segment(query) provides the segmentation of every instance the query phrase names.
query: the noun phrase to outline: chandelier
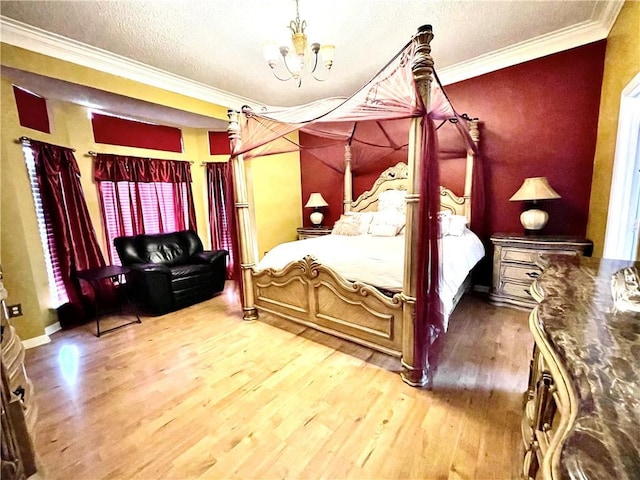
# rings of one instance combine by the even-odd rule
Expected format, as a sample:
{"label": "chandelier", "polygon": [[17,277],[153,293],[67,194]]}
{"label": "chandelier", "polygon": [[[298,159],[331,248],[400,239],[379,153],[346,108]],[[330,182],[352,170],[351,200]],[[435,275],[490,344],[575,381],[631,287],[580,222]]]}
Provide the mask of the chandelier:
{"label": "chandelier", "polygon": [[[294,79],[300,88],[302,80],[301,75],[305,67],[316,81],[325,81],[329,76],[335,49],[335,45],[321,45],[317,43],[308,44],[305,30],[307,26],[306,21],[300,21],[298,0],[296,0],[296,18],[290,22],[288,28],[292,31],[291,42],[294,50],[285,45],[278,47],[272,44],[265,47],[265,58],[274,75],[278,80],[285,81]],[[288,75],[280,76],[276,71],[276,66],[280,57]],[[324,69],[320,68],[320,64],[324,65]]]}

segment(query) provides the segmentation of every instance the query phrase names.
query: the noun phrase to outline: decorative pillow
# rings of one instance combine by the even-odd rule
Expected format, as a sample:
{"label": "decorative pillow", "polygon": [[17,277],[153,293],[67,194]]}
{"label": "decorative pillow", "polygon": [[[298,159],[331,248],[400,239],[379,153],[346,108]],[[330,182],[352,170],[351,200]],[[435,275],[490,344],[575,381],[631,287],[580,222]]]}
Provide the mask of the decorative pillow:
{"label": "decorative pillow", "polygon": [[359,223],[357,218],[352,216],[341,215],[340,219],[335,223],[332,233],[334,235],[355,236],[360,235],[360,230]]}
{"label": "decorative pillow", "polygon": [[354,219],[358,226],[359,234],[367,234],[375,212],[347,212],[343,215]]}
{"label": "decorative pillow", "polygon": [[374,236],[396,236],[405,224],[406,219],[405,216],[398,212],[393,210],[383,211],[375,212],[374,216],[369,229],[369,233]]}
{"label": "decorative pillow", "polygon": [[382,211],[393,210],[406,214],[406,190],[388,190],[379,194],[378,199],[378,204],[377,209],[380,213]]}

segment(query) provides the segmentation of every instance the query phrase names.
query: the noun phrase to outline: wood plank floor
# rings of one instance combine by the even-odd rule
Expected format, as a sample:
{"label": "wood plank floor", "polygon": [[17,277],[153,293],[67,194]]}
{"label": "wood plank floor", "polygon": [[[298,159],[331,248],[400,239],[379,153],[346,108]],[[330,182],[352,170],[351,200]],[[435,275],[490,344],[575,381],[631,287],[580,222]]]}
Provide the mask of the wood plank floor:
{"label": "wood plank floor", "polygon": [[527,325],[527,313],[488,305],[482,298],[466,295],[454,313],[432,391],[410,388],[399,379],[399,360],[291,323],[265,318],[255,322],[242,322],[227,293],[211,300],[164,316],[143,318],[143,322],[95,338],[93,323],[52,335],[52,343],[26,351],[26,368],[35,388],[39,410],[35,445],[44,479],[145,479],[274,478],[503,479],[518,478],[519,469],[521,398],[526,386],[532,342]]}

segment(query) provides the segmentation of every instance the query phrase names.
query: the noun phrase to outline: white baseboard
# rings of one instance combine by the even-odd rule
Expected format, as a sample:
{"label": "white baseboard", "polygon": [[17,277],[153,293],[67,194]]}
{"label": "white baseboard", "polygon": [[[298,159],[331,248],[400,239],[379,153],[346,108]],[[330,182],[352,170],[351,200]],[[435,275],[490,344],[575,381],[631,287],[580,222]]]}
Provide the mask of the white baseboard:
{"label": "white baseboard", "polygon": [[47,335],[51,335],[56,332],[61,330],[61,326],[59,322],[55,322],[55,323],[46,327],[45,328],[45,334]]}
{"label": "white baseboard", "polygon": [[50,338],[47,334],[43,335],[27,339],[22,341],[23,346],[25,350],[52,342]]}
{"label": "white baseboard", "polygon": [[34,348],[35,347],[46,344],[51,342],[50,335],[62,329],[59,321],[53,324],[45,327],[45,334],[37,337],[27,339],[22,341],[23,347],[26,349]]}

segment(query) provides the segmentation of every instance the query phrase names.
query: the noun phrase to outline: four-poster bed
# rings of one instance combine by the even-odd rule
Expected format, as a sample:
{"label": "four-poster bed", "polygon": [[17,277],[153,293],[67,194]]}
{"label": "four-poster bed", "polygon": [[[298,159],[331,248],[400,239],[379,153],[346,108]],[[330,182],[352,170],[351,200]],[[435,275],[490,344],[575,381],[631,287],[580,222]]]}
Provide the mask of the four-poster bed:
{"label": "four-poster bed", "polygon": [[[307,255],[280,268],[259,268],[244,173],[243,154],[255,156],[286,151],[287,146],[272,147],[287,134],[299,128],[314,132],[314,121],[299,121],[300,116],[286,111],[277,112],[282,120],[245,110],[241,125],[238,111],[229,111],[229,135],[232,146],[232,168],[244,316],[246,320],[257,319],[260,311],[298,322],[402,358],[402,380],[414,386],[431,386],[432,372],[429,353],[435,340],[443,330],[441,302],[439,296],[438,212],[443,209],[470,219],[472,187],[476,188],[473,174],[478,138],[477,120],[469,121],[470,134],[462,126],[463,118],[457,115],[440,89],[435,104],[441,110],[440,117],[431,108],[433,62],[430,55],[431,26],[420,27],[410,44],[367,87],[348,99],[331,99],[323,124],[315,130],[329,137],[342,138],[335,127],[341,120],[354,123],[345,149],[344,172],[344,213],[375,211],[380,194],[389,190],[406,190],[406,212],[404,232],[404,267],[399,292],[385,292],[367,283],[345,279],[332,268]],[[352,194],[352,161],[351,142],[354,138],[355,124],[371,118],[378,122],[399,119],[408,121],[407,164],[401,163],[384,171],[370,189],[353,201]],[[451,121],[466,139],[467,163],[463,198],[438,185],[434,122],[435,118]],[[385,96],[382,83],[390,81],[412,83],[398,97]],[[464,283],[451,301],[455,305],[468,283]],[[266,125],[258,142],[250,136]],[[249,137],[249,146],[241,144],[241,126],[243,135]]]}

